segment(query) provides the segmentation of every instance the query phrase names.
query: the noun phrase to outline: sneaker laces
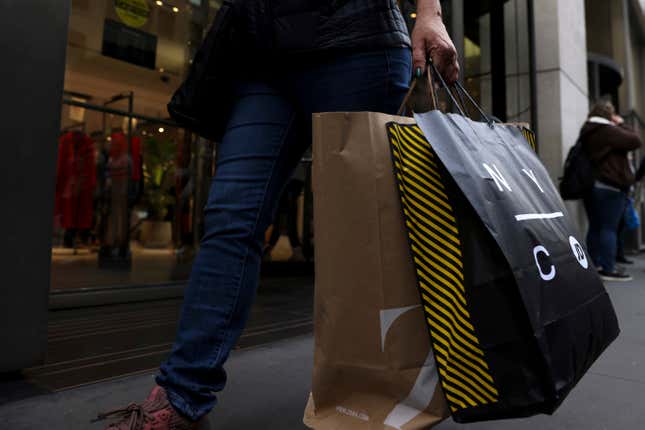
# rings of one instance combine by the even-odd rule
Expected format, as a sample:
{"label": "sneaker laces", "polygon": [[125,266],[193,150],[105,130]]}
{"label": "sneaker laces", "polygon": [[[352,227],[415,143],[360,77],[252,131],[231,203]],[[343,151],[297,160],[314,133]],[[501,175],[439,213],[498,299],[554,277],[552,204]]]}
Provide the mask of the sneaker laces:
{"label": "sneaker laces", "polygon": [[143,405],[141,405],[134,403],[132,403],[125,407],[116,409],[103,413],[99,413],[96,419],[92,420],[92,422],[96,422],[111,418],[123,418],[118,423],[119,429],[122,424],[127,424],[127,429],[137,430],[137,429],[142,428],[142,425],[153,420],[152,415],[144,409]]}
{"label": "sneaker laces", "polygon": [[155,411],[164,408],[167,404],[165,397],[161,398],[157,398],[146,400],[142,404],[132,403],[125,407],[119,408],[98,414],[97,418],[91,422],[96,422],[111,418],[123,418],[112,426],[122,430],[123,423],[128,425],[123,429],[136,430],[141,429],[145,423],[154,421],[154,416],[148,411]]}

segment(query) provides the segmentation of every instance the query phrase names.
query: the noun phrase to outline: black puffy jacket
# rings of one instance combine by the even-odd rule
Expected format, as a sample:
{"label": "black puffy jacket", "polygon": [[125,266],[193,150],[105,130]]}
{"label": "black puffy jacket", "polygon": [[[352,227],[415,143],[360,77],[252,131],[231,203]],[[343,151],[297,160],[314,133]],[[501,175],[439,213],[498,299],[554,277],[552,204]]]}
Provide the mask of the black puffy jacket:
{"label": "black puffy jacket", "polygon": [[246,42],[261,52],[294,53],[318,52],[341,49],[368,50],[396,47],[410,47],[410,42],[406,25],[398,8],[396,0],[239,0],[239,8],[240,26]]}

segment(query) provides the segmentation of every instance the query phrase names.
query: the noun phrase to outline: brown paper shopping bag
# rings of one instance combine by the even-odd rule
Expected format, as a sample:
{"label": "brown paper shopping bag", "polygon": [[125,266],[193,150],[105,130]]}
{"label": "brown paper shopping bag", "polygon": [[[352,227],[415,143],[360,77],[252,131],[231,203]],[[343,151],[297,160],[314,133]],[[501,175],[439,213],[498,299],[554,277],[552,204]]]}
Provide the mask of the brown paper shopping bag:
{"label": "brown paper shopping bag", "polygon": [[366,430],[396,429],[407,430],[426,429],[446,418],[450,414],[437,378],[437,373],[422,310],[399,197],[395,180],[386,129],[386,122],[412,123],[412,119],[376,113],[325,113],[314,115],[314,155],[313,178],[316,232],[315,357],[312,394],[305,412],[304,424],[317,430],[347,429]]}

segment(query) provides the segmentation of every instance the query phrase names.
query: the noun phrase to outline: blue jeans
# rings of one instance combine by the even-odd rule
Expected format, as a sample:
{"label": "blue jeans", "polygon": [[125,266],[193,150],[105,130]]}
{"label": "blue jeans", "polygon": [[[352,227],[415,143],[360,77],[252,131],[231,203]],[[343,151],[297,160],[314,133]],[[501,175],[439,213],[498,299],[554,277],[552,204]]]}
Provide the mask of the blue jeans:
{"label": "blue jeans", "polygon": [[281,192],[311,141],[311,114],[315,112],[338,111],[376,111],[395,113],[407,90],[412,71],[410,50],[399,48],[339,55],[285,66],[282,74],[259,81],[242,82],[237,86],[238,95],[224,136],[218,147],[216,170],[205,211],[205,231],[185,295],[177,336],[170,356],[161,367],[157,382],[166,389],[170,401],[175,408],[191,419],[197,420],[209,412],[216,403],[215,393],[225,388],[226,376],[223,366],[245,326],[258,284],[264,233],[272,221]]}
{"label": "blue jeans", "polygon": [[587,247],[592,260],[597,267],[601,267],[606,272],[614,272],[616,263],[618,231],[619,224],[624,214],[627,202],[627,194],[621,191],[602,188],[595,186],[584,202],[589,221],[589,228],[587,236]]}

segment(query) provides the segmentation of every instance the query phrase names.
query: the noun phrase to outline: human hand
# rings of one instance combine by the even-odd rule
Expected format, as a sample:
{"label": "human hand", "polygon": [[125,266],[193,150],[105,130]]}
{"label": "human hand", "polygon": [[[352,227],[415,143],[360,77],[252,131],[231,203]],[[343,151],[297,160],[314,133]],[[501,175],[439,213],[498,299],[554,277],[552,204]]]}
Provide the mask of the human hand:
{"label": "human hand", "polygon": [[458,80],[460,69],[456,49],[448,33],[440,15],[424,14],[419,11],[415,25],[412,33],[413,61],[414,70],[418,77],[425,72],[426,66],[430,57],[439,72],[449,85]]}
{"label": "human hand", "polygon": [[614,114],[611,119],[611,121],[615,124],[620,126],[620,125],[624,124],[624,119],[620,116],[616,114]]}

